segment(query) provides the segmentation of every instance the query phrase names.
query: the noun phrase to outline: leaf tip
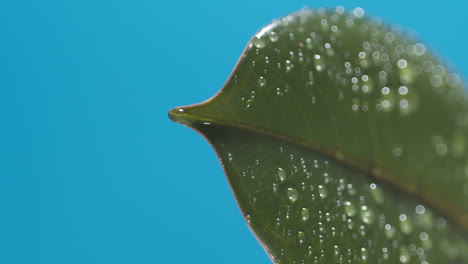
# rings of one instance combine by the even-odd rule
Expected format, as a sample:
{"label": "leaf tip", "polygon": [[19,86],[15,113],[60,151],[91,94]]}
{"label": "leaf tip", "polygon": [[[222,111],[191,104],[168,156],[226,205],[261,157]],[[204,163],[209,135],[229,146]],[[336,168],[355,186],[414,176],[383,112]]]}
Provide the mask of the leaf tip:
{"label": "leaf tip", "polygon": [[177,107],[172,109],[168,112],[168,114],[169,118],[173,121],[180,124],[191,126],[192,122],[193,123],[190,117],[185,113],[183,108],[179,107]]}
{"label": "leaf tip", "polygon": [[210,125],[211,121],[205,118],[201,117],[198,116],[197,113],[192,110],[197,107],[191,106],[187,106],[183,107],[178,107],[171,109],[168,113],[169,118],[173,121],[180,124],[185,125],[191,128],[196,129],[202,126]]}

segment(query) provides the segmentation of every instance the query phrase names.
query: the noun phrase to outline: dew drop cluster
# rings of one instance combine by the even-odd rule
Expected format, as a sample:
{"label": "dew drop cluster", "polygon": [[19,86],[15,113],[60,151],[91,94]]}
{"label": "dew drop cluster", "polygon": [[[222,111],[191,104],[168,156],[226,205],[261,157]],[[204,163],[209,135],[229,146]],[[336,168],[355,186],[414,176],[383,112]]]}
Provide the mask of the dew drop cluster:
{"label": "dew drop cluster", "polygon": [[[239,183],[240,189],[234,188],[238,197],[244,197],[245,202],[240,201],[247,222],[258,236],[266,245],[271,258],[277,263],[445,263],[463,263],[468,261],[468,242],[463,234],[455,225],[419,200],[393,189],[386,184],[353,170],[337,161],[325,159],[322,154],[292,145],[282,145],[276,139],[247,134],[235,134],[240,138],[249,138],[250,154],[255,160],[242,157],[233,158],[230,152],[224,153],[227,161],[225,168],[229,174],[231,169],[244,168],[240,174],[232,173],[234,187]],[[236,148],[235,141],[223,143],[220,151]]]}
{"label": "dew drop cluster", "polygon": [[[468,137],[468,99],[464,93],[461,78],[432,56],[428,46],[405,36],[401,28],[387,26],[378,18],[367,17],[363,9],[359,8],[349,11],[339,7],[334,10],[304,10],[277,20],[260,30],[252,39],[227,88],[236,88],[228,94],[239,103],[228,109],[234,118],[241,117],[244,125],[277,135],[286,135],[293,139],[289,145],[278,139],[243,131],[231,136],[242,138],[247,149],[223,141],[218,151],[225,154],[225,169],[230,176],[234,191],[245,214],[246,220],[262,242],[275,263],[468,263],[468,242],[465,231],[449,217],[444,217],[440,209],[428,202],[427,196],[408,189],[400,189],[392,183],[402,180],[415,184],[418,189],[429,194],[440,187],[462,211],[468,212],[468,156],[465,151]],[[368,162],[369,171],[354,170],[346,162],[350,158]],[[337,150],[324,156],[313,147],[318,141],[323,148]],[[402,168],[400,173],[386,175],[386,168]],[[248,151],[245,155],[231,156],[234,151]],[[293,142],[311,143],[308,148]]]}

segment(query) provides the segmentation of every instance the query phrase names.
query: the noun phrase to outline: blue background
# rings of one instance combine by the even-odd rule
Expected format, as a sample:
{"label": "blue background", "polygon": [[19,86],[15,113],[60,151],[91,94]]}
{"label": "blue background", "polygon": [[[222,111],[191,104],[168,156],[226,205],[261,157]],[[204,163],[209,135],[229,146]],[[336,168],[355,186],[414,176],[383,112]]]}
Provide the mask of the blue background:
{"label": "blue background", "polygon": [[435,1],[394,0],[390,1],[323,1],[249,0],[227,1],[99,0],[53,1],[2,0],[0,4],[0,263],[270,263],[243,221],[214,152],[200,135],[169,120],[166,113],[172,107],[200,102],[216,93],[229,75],[248,40],[259,28],[273,19],[307,6],[312,7],[344,5],[347,9],[362,6],[368,14],[377,15],[414,31],[464,76],[468,76],[467,27],[466,13],[468,2],[455,0]]}

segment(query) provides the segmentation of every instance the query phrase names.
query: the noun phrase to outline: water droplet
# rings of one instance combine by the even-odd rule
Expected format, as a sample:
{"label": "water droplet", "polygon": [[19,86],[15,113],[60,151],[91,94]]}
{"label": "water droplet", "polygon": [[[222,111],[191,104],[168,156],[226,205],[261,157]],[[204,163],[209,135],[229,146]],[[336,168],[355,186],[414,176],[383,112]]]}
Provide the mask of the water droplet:
{"label": "water droplet", "polygon": [[399,218],[400,222],[400,229],[402,233],[407,235],[411,233],[413,229],[412,223],[409,220],[405,214],[400,214]]}
{"label": "water droplet", "polygon": [[327,56],[331,57],[334,56],[335,52],[336,51],[332,48],[330,43],[326,43],[325,46],[326,51],[327,55]]}
{"label": "water droplet", "polygon": [[362,206],[361,209],[360,215],[364,223],[368,224],[368,225],[373,223],[375,218],[375,214],[365,206]]}
{"label": "water droplet", "polygon": [[264,77],[262,76],[261,75],[258,79],[258,86],[260,87],[264,87],[266,85],[266,81]]}
{"label": "water droplet", "polygon": [[402,152],[402,149],[398,147],[395,147],[392,152],[395,157],[397,157],[401,156]]}
{"label": "water droplet", "polygon": [[354,221],[353,223],[352,219],[348,218],[350,219],[347,219],[348,228],[349,230],[353,230],[354,228]]}
{"label": "water droplet", "polygon": [[403,99],[401,100],[400,101],[400,109],[407,109],[409,106],[409,101],[407,99]]}
{"label": "water droplet", "polygon": [[420,215],[424,214],[425,212],[425,207],[422,205],[417,205],[415,209],[416,213]]}
{"label": "water droplet", "polygon": [[397,63],[398,68],[402,69],[406,68],[408,64],[406,60],[402,59],[400,59]]}
{"label": "water droplet", "polygon": [[365,248],[361,248],[361,258],[363,263],[367,262],[368,258],[368,252]]}
{"label": "water droplet", "polygon": [[351,109],[355,112],[357,112],[359,109],[360,103],[359,98],[355,97],[352,100],[352,107]]}
{"label": "water droplet", "polygon": [[326,198],[327,194],[327,192],[324,186],[320,185],[316,186],[318,187],[318,192],[320,197],[322,198]]}
{"label": "water droplet", "polygon": [[394,236],[396,231],[395,228],[393,228],[390,224],[386,224],[385,227],[385,234],[388,239],[392,239]]}
{"label": "water droplet", "polygon": [[358,53],[358,57],[361,59],[365,59],[367,55],[366,54],[366,53],[362,51]]}
{"label": "water droplet", "polygon": [[334,255],[337,260],[339,258],[341,254],[340,253],[340,247],[338,245],[334,245]]}
{"label": "water droplet", "polygon": [[274,183],[273,184],[273,189],[274,193],[276,193],[278,189],[278,184]]}
{"label": "water droplet", "polygon": [[421,225],[426,229],[433,229],[434,227],[434,219],[432,213],[428,210],[424,209],[424,212],[421,214],[417,213],[422,211],[421,209],[417,209],[416,213],[418,214]]}
{"label": "water droplet", "polygon": [[301,216],[303,221],[307,221],[308,220],[310,216],[310,212],[308,208],[302,208],[301,211]]}
{"label": "water droplet", "polygon": [[248,214],[246,214],[245,217],[246,222],[250,225],[251,223],[251,216]]}
{"label": "water droplet", "polygon": [[434,75],[439,76],[441,77],[445,75],[446,71],[444,67],[441,65],[438,65],[434,66],[434,67],[432,71]]}
{"label": "water droplet", "polygon": [[376,184],[372,183],[370,185],[370,192],[372,197],[377,204],[382,204],[384,199],[382,190]]}
{"label": "water droplet", "polygon": [[422,243],[422,245],[425,249],[429,249],[432,248],[432,242],[429,236],[426,232],[421,232],[419,236],[420,239]]}
{"label": "water droplet", "polygon": [[406,68],[401,68],[399,69],[400,77],[400,82],[405,85],[407,85],[413,83],[415,79],[417,71],[415,71],[419,68],[414,67],[410,67],[408,63],[405,67]]}
{"label": "water droplet", "polygon": [[447,80],[447,84],[451,87],[456,87],[460,85],[461,81],[460,77],[457,74],[451,73],[447,76],[446,82]]}
{"label": "water droplet", "polygon": [[420,56],[424,55],[424,54],[426,50],[426,49],[425,45],[421,43],[418,43],[414,45],[414,51],[413,51],[416,56]]}
{"label": "water droplet", "polygon": [[345,213],[350,217],[354,216],[355,215],[357,210],[356,209],[354,205],[350,202],[349,201],[345,201],[344,204]]}
{"label": "water droplet", "polygon": [[355,195],[357,192],[355,188],[354,188],[352,184],[348,184],[347,187],[348,193],[351,195]]}
{"label": "water droplet", "polygon": [[299,195],[298,191],[294,188],[288,188],[287,191],[287,195],[290,201],[294,202],[298,200],[299,196]]}
{"label": "water droplet", "polygon": [[253,44],[256,48],[261,49],[265,47],[266,45],[266,43],[264,39],[256,37],[254,37],[252,41]]}
{"label": "water droplet", "polygon": [[323,59],[320,55],[316,54],[314,56],[315,67],[318,72],[323,72],[326,68],[326,67],[325,63]]}
{"label": "water droplet", "polygon": [[422,63],[423,71],[428,72],[432,72],[432,71],[434,67],[434,65],[432,61],[426,60],[428,61],[425,61]]}
{"label": "water droplet", "polygon": [[382,249],[382,253],[383,251],[382,257],[383,255],[384,260],[386,260],[390,257],[389,256],[387,252],[389,250],[385,247],[383,248]]}
{"label": "water droplet", "polygon": [[299,244],[301,245],[305,242],[306,236],[304,232],[300,231],[298,231],[298,236],[297,234]]}
{"label": "water droplet", "polygon": [[399,87],[398,91],[400,95],[406,95],[408,92],[408,88],[406,86],[403,86]]}
{"label": "water droplet", "polygon": [[419,238],[423,241],[429,240],[428,239],[429,237],[427,233],[425,232],[421,232],[419,236]]}
{"label": "water droplet", "polygon": [[394,108],[395,104],[395,96],[388,87],[383,87],[381,90],[381,98],[382,99],[378,100],[378,110],[379,108],[386,112],[389,112]]}
{"label": "water droplet", "polygon": [[400,250],[400,254],[399,259],[401,263],[409,263],[410,261],[411,256],[409,251],[406,247],[402,247]]}
{"label": "water droplet", "polygon": [[430,81],[432,86],[436,88],[441,86],[443,82],[441,77],[435,75],[431,77]]}
{"label": "water droplet", "polygon": [[313,46],[312,39],[310,38],[306,38],[306,48],[310,50],[314,49],[313,48]]}
{"label": "water droplet", "polygon": [[294,67],[294,65],[290,60],[286,60],[285,62],[286,68],[285,66],[286,72],[290,72]]}
{"label": "water droplet", "polygon": [[357,18],[362,18],[365,14],[365,13],[364,9],[363,9],[359,7],[355,8],[352,12],[353,16]]}
{"label": "water droplet", "polygon": [[388,95],[390,93],[390,89],[387,87],[383,87],[382,90],[382,94],[384,95]]}
{"label": "water droplet", "polygon": [[443,229],[447,227],[447,224],[445,219],[441,217],[440,217],[436,219],[436,227],[440,229]]}
{"label": "water droplet", "polygon": [[287,176],[285,170],[282,168],[278,168],[277,173],[278,177],[281,182],[284,182],[286,180]]}
{"label": "water droplet", "polygon": [[270,32],[269,37],[270,41],[273,42],[277,42],[279,40],[279,36],[274,32],[272,32],[274,31]]}
{"label": "water droplet", "polygon": [[402,221],[406,221],[407,220],[407,216],[404,214],[400,214],[399,218],[401,222]]}
{"label": "water droplet", "polygon": [[447,152],[447,146],[445,144],[441,143],[437,144],[436,144],[435,148],[436,152],[439,156],[444,156]]}
{"label": "water droplet", "polygon": [[313,252],[313,250],[312,246],[309,245],[308,248],[308,255],[311,256]]}
{"label": "water droplet", "polygon": [[406,86],[402,86],[399,88],[399,92],[401,100],[399,102],[399,108],[400,114],[404,115],[408,115],[416,111],[417,110],[418,102],[418,97],[416,93],[412,92],[410,93],[407,87]]}

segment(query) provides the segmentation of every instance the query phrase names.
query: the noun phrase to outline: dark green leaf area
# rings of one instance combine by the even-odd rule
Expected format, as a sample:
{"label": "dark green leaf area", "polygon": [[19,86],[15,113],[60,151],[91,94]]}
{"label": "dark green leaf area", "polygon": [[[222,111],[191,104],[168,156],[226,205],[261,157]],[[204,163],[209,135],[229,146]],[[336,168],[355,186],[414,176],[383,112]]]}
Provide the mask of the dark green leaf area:
{"label": "dark green leaf area", "polygon": [[264,135],[243,130],[212,125],[205,125],[198,128],[213,144],[221,159],[233,190],[246,220],[275,263],[439,263],[468,263],[468,244],[465,233],[421,201],[363,174],[340,162],[325,158],[320,153]]}
{"label": "dark green leaf area", "polygon": [[353,12],[320,10],[304,10],[274,21],[259,31],[248,45],[232,75],[221,92],[212,100],[192,108],[185,108],[186,113],[210,122],[260,131],[306,146],[332,158],[341,160],[388,182],[400,189],[413,194],[442,211],[468,231],[468,144],[468,101],[460,77],[452,72],[433,56],[425,45],[405,36],[400,29],[389,27],[376,18],[369,18]]}

